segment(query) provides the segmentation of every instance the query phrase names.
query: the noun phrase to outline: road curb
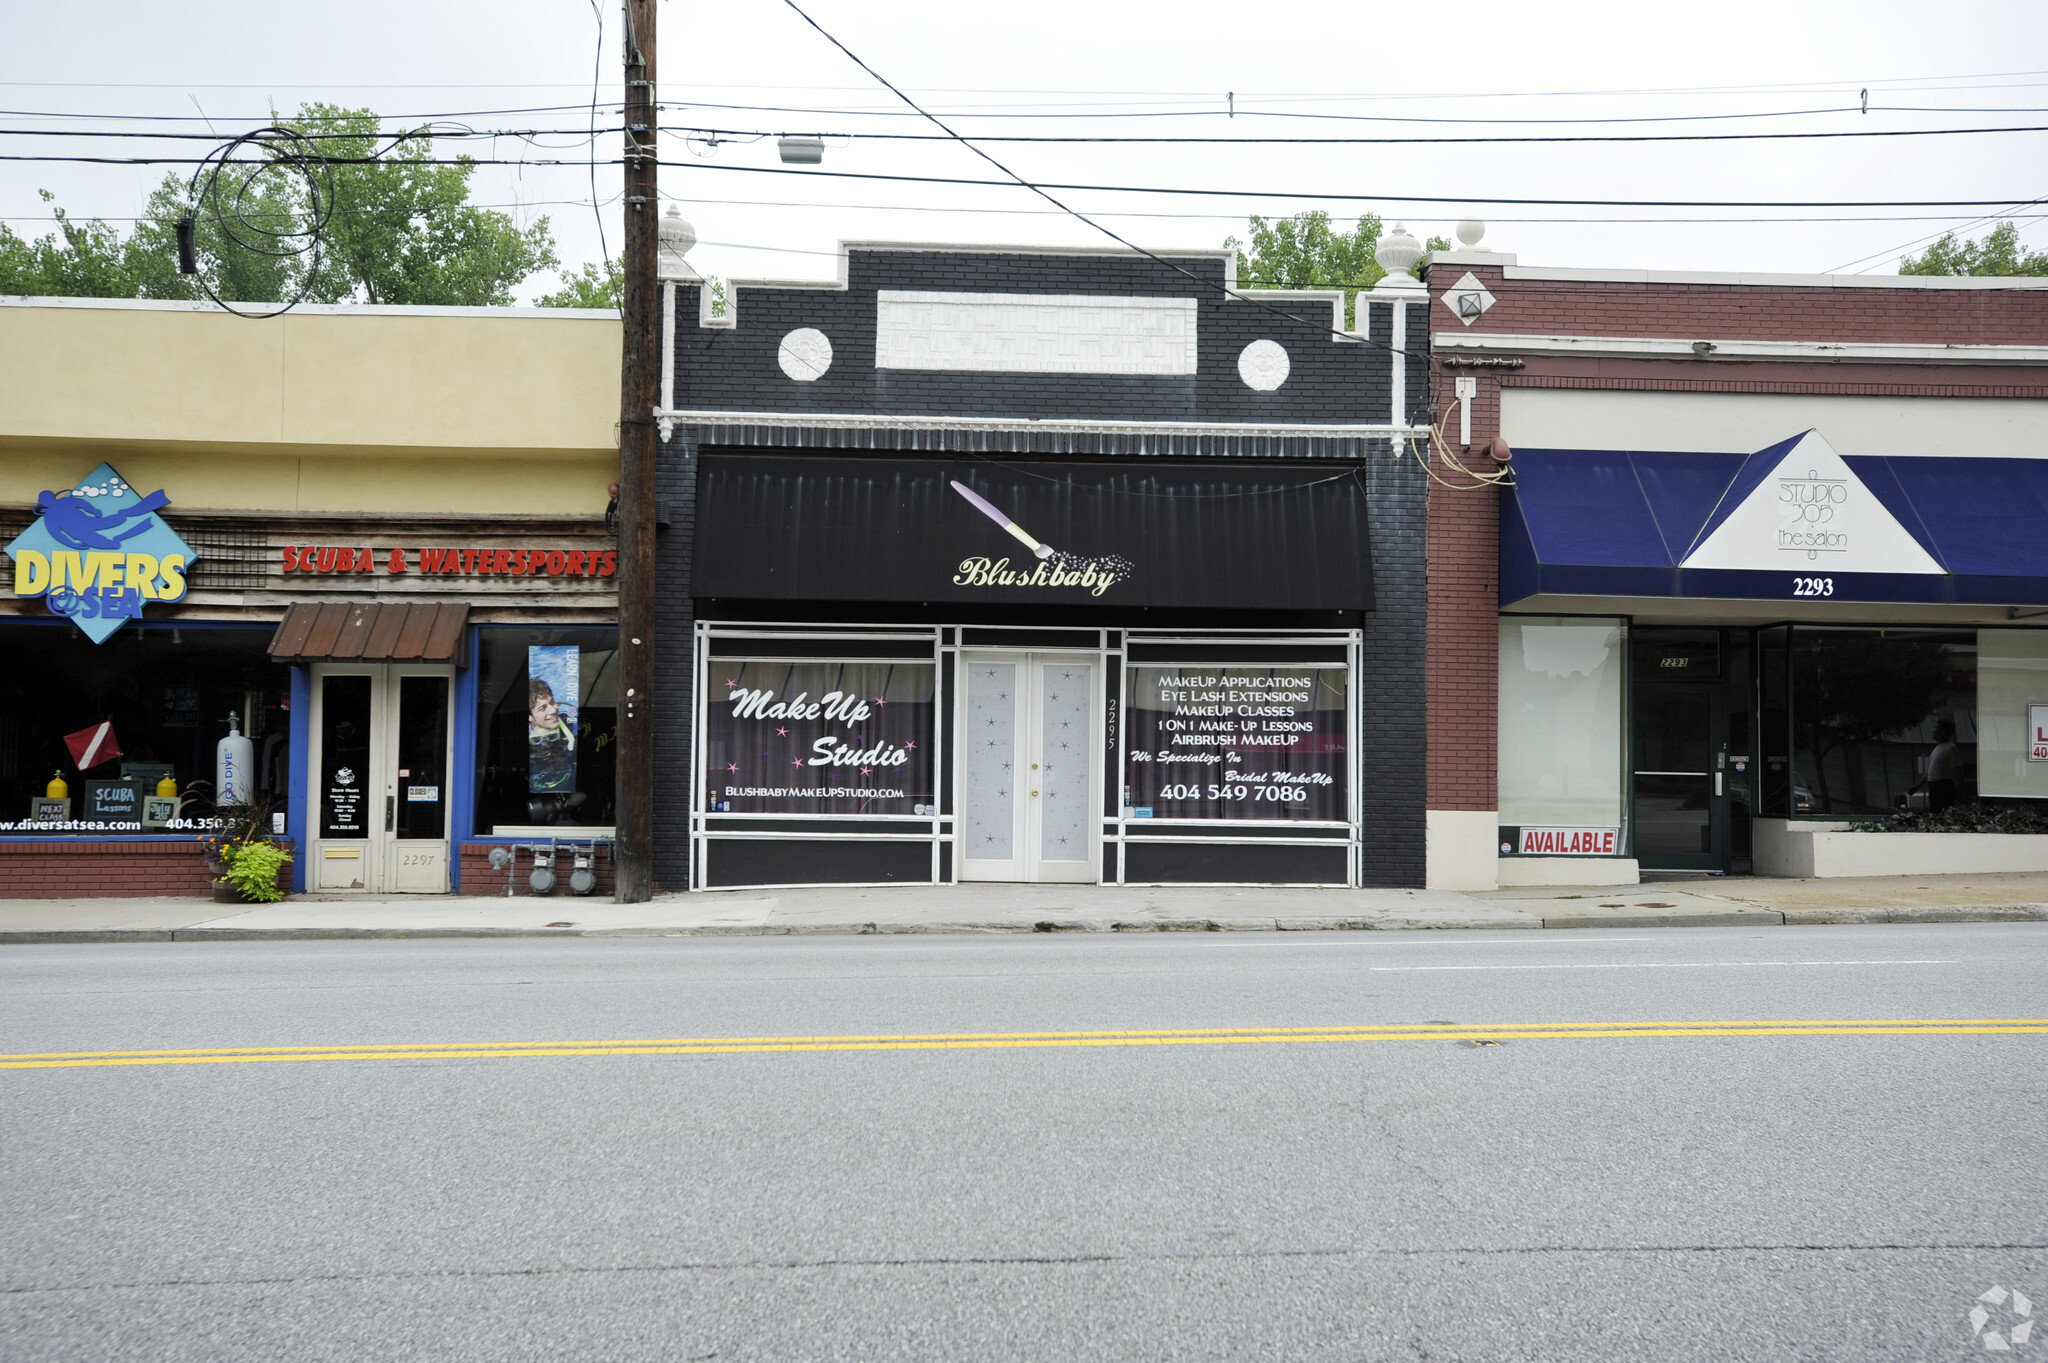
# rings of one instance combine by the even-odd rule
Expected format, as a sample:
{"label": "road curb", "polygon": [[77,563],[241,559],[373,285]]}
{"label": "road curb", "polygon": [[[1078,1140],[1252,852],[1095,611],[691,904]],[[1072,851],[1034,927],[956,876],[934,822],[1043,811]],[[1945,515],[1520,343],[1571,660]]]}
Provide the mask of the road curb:
{"label": "road curb", "polygon": [[873,935],[967,935],[1057,933],[1141,933],[1469,931],[1567,930],[1589,928],[1645,928],[2048,921],[2048,902],[2011,905],[1831,908],[1710,912],[1688,914],[1538,917],[1524,914],[1509,920],[1457,917],[1172,919],[1152,920],[1064,919],[888,923],[884,922],[657,925],[614,928],[230,928],[46,929],[0,931],[0,945],[262,941],[449,939],[756,937]]}
{"label": "road curb", "polygon": [[1786,924],[1809,925],[1884,923],[1937,923],[2035,921],[2048,920],[2048,904],[2026,903],[2000,906],[1936,906],[1788,909],[1782,914]]}
{"label": "road curb", "polygon": [[1577,915],[1542,918],[1542,926],[1547,929],[1614,928],[1647,928],[1681,926],[1712,927],[1763,925],[1770,926],[1781,925],[1787,921],[1785,914],[1771,911],[1750,910],[1742,911],[1687,913],[1656,915]]}

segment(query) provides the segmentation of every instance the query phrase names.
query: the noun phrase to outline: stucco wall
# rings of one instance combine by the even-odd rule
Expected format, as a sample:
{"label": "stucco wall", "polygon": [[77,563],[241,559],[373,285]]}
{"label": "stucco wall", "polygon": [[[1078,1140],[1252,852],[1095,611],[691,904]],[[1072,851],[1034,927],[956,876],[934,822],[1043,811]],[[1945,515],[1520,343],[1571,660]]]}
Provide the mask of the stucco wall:
{"label": "stucco wall", "polygon": [[616,456],[620,330],[613,315],[542,310],[309,308],[260,322],[186,305],[93,300],[9,299],[0,307],[0,503],[32,501],[42,489],[68,486],[101,459],[113,460],[129,480],[168,488],[181,508],[365,512],[601,513]]}

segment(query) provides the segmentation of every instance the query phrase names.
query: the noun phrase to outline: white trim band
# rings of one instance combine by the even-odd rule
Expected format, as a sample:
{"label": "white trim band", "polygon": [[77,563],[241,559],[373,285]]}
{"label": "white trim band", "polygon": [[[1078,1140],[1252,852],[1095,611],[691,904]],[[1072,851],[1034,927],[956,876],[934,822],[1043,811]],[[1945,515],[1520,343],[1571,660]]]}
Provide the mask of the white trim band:
{"label": "white trim band", "polygon": [[1206,436],[1345,439],[1367,437],[1401,438],[1425,435],[1430,428],[1375,424],[1325,425],[1279,425],[1216,423],[1183,423],[1107,420],[1044,420],[1028,418],[909,415],[829,414],[771,411],[656,409],[652,414],[667,432],[677,425],[708,426],[771,426],[788,428],[884,431],[941,431],[1041,433],[1066,435],[1137,434],[1179,437]]}
{"label": "white trim band", "polygon": [[2040,365],[2048,362],[2048,345],[1970,345],[1580,336],[1437,332],[1430,338],[1433,352],[1484,351],[1523,355],[1579,355],[1608,358],[1663,358],[1795,361],[1808,360],[1860,363],[1892,362],[1988,365]]}

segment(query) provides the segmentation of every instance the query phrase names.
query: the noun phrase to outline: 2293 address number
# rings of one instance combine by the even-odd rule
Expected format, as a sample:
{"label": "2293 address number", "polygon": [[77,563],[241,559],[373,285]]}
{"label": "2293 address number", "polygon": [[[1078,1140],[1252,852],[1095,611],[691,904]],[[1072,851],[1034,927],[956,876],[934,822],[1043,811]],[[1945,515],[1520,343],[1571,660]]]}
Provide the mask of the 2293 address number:
{"label": "2293 address number", "polygon": [[1796,597],[1832,597],[1835,585],[1831,577],[1794,577],[1792,595]]}

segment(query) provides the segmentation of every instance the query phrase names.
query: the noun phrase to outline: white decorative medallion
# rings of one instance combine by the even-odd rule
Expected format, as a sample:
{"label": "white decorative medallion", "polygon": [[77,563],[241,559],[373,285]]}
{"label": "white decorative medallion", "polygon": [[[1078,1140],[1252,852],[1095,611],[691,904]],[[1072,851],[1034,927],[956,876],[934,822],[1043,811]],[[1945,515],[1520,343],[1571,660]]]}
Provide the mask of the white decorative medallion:
{"label": "white decorative medallion", "polygon": [[1894,517],[1818,433],[1810,430],[1793,442],[1774,467],[1743,500],[1680,564],[1685,568],[1910,574],[1941,574],[1946,571]]}
{"label": "white decorative medallion", "polygon": [[1072,374],[1193,375],[1196,371],[1197,304],[1195,298],[1147,298],[880,290],[878,294],[876,365],[878,369]]}
{"label": "white decorative medallion", "polygon": [[1276,341],[1262,338],[1249,343],[1239,355],[1238,371],[1243,382],[1252,389],[1263,392],[1271,392],[1282,386],[1289,376],[1291,367],[1287,350]]}
{"label": "white decorative medallion", "polygon": [[1473,325],[1497,300],[1471,271],[1467,271],[1443,296],[1443,302],[1466,327]]}
{"label": "white decorative medallion", "polygon": [[821,332],[812,328],[801,328],[789,332],[781,341],[778,351],[778,361],[782,370],[790,379],[801,382],[813,381],[823,376],[831,367],[833,352],[829,339]]}

